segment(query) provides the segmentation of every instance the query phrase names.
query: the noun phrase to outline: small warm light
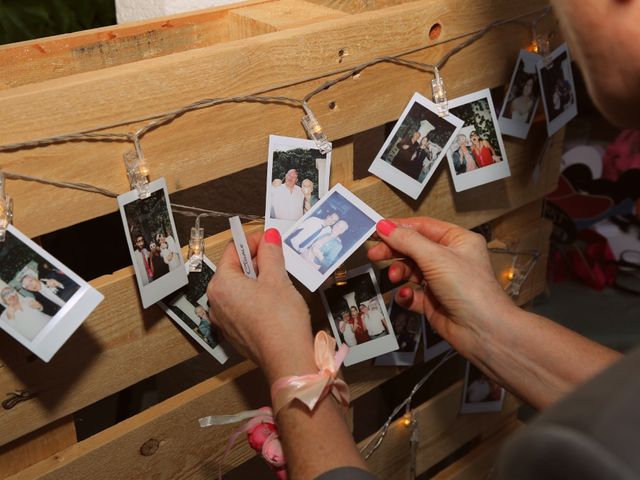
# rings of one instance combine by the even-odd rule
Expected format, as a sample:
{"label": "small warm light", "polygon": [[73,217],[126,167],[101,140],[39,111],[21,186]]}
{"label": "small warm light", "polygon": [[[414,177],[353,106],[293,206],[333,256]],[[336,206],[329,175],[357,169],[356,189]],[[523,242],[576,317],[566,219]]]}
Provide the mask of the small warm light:
{"label": "small warm light", "polygon": [[433,101],[436,106],[436,110],[437,114],[441,117],[447,116],[449,114],[448,101],[444,82],[439,73],[439,69],[435,68],[435,77],[432,81],[432,89]]}
{"label": "small warm light", "polygon": [[402,419],[401,421],[403,426],[407,427],[410,427],[412,423],[411,415],[409,414],[405,414]]}
{"label": "small warm light", "polygon": [[[197,226],[191,228],[191,233],[189,242],[188,261],[188,266],[189,272],[202,272],[202,267],[204,255],[204,228]],[[200,222],[196,222],[197,225]]]}
{"label": "small warm light", "polygon": [[128,151],[123,156],[126,170],[131,188],[137,190],[140,199],[148,198],[150,196],[149,187],[149,169],[144,159],[139,157],[136,151]]}
{"label": "small warm light", "polygon": [[347,270],[344,264],[343,264],[339,266],[334,273],[334,279],[336,286],[343,286],[347,284]]}
{"label": "small warm light", "polygon": [[511,281],[515,278],[515,271],[514,269],[510,269],[507,273],[507,275],[506,275],[508,280]]}
{"label": "small warm light", "polygon": [[540,52],[540,48],[537,41],[535,39],[527,48],[528,51],[536,54]]}
{"label": "small warm light", "polygon": [[303,116],[301,121],[308,135],[315,143],[322,154],[326,154],[332,151],[332,146],[323,130],[323,129],[316,117],[309,109],[306,115]]}

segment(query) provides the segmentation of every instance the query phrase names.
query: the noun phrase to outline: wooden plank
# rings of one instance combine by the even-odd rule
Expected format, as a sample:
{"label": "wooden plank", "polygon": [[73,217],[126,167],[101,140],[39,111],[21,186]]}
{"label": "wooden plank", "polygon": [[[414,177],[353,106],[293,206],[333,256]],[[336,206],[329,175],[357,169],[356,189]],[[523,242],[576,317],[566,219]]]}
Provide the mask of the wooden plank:
{"label": "wooden plank", "polygon": [[397,5],[404,3],[407,3],[407,0],[307,0],[308,2],[329,7],[329,8],[338,9],[346,12],[352,14],[375,10]]}
{"label": "wooden plank", "polygon": [[[0,125],[0,138],[8,143],[86,128],[166,110],[205,97],[237,95],[260,91],[299,97],[321,82],[317,80],[278,90],[276,85],[324,75],[328,70],[350,66],[379,55],[392,54],[428,43],[424,32],[432,16],[443,20],[443,40],[480,28],[498,15],[506,17],[541,7],[546,2],[502,1],[488,6],[479,2],[462,8],[463,0],[439,4],[425,0],[247,39],[0,91],[0,108],[11,121]],[[244,104],[222,106],[185,115],[175,122],[147,135],[143,142],[153,176],[166,176],[172,192],[265,162],[268,133],[303,135],[300,125],[301,110],[292,107]],[[342,138],[395,119],[414,90],[425,91],[430,75],[394,65],[379,65],[315,98],[312,105],[331,138]],[[100,185],[120,193],[127,189],[121,154],[130,147],[120,143],[91,143],[64,144],[31,150],[0,154],[0,166],[8,171]],[[8,189],[15,201],[16,225],[30,235],[38,235],[116,210],[114,201],[84,192],[66,191],[64,196],[55,188],[26,182],[11,182]],[[525,46],[530,36],[526,28],[511,25],[495,31],[451,59],[446,68],[448,90],[452,96],[507,82],[520,44]],[[434,61],[451,45],[441,45],[410,56],[421,61]],[[531,153],[521,149],[522,143],[508,147],[517,165],[519,150],[531,162]],[[467,69],[470,61],[493,65],[491,69]],[[225,65],[225,68],[209,68],[203,76],[203,65]],[[435,201],[429,193],[422,198],[427,202]],[[328,108],[329,102],[335,102],[336,108]],[[444,179],[441,187],[449,187]]]}
{"label": "wooden plank", "polygon": [[[48,365],[32,359],[31,355],[7,336],[0,337],[0,357],[7,368],[0,368],[0,392],[26,388],[39,394],[35,399],[23,403],[8,411],[0,411],[0,446],[56,419],[74,412],[102,398],[197,355],[198,351],[157,307],[142,311],[131,267],[92,282],[105,296],[105,300]],[[372,369],[365,364],[348,370],[347,378],[353,385],[354,395],[359,396],[378,386],[396,373],[396,369]],[[228,231],[208,239],[206,254],[216,261],[230,237]],[[314,325],[325,328],[326,320],[318,295],[302,292],[314,313]],[[544,288],[544,275],[539,275],[540,284],[525,284],[519,303],[527,302]],[[529,245],[531,236],[537,237],[541,230],[537,224],[521,234],[523,245]],[[542,258],[536,267],[544,271],[546,263]],[[249,230],[258,231],[261,226],[253,226]]]}
{"label": "wooden plank", "polygon": [[[507,395],[502,412],[489,414],[458,415],[462,391],[462,382],[458,382],[439,395],[413,410],[419,425],[419,441],[416,466],[418,473],[424,472],[495,424],[499,424],[512,415],[519,406],[519,402],[511,395]],[[409,440],[411,431],[397,420],[390,428],[384,441],[368,461],[368,466],[381,480],[409,478],[410,458]],[[370,437],[359,444],[363,447],[368,441]]]}
{"label": "wooden plank", "polygon": [[76,443],[76,432],[73,417],[69,416],[61,419],[48,425],[44,428],[0,448],[0,479],[14,474],[53,455]]}
{"label": "wooden plank", "polygon": [[506,423],[502,428],[492,435],[483,440],[482,443],[475,448],[469,453],[459,460],[432,477],[432,480],[475,480],[488,478],[501,447],[507,439],[525,425],[514,418]]}

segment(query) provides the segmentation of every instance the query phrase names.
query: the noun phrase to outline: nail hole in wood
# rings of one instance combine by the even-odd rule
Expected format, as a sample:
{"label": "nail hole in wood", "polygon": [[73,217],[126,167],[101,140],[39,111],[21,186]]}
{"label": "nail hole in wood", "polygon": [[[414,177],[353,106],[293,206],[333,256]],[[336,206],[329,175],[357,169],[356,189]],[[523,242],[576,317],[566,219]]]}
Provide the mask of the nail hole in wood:
{"label": "nail hole in wood", "polygon": [[436,23],[430,28],[429,32],[429,36],[430,40],[436,40],[440,37],[442,29],[442,25],[440,23]]}
{"label": "nail hole in wood", "polygon": [[330,101],[328,105],[329,109],[333,110],[336,109],[337,105],[335,101]]}
{"label": "nail hole in wood", "polygon": [[156,453],[159,448],[159,441],[155,439],[148,439],[140,448],[140,454],[144,456],[150,456]]}

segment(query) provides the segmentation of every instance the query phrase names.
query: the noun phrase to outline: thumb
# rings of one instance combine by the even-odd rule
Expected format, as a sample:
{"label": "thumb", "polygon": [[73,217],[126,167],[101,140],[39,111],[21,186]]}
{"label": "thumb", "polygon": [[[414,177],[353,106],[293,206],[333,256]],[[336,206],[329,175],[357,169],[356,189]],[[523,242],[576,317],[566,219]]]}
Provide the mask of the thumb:
{"label": "thumb", "polygon": [[418,265],[424,265],[428,259],[439,253],[439,245],[430,240],[414,229],[400,226],[389,220],[385,219],[378,222],[376,226],[376,231],[384,242],[393,250],[412,259]]}
{"label": "thumb", "polygon": [[259,274],[259,279],[264,278],[268,280],[279,280],[286,277],[286,272],[284,264],[284,258],[282,248],[282,241],[281,236],[278,230],[274,228],[270,228],[265,231],[260,241],[257,252],[257,263]]}

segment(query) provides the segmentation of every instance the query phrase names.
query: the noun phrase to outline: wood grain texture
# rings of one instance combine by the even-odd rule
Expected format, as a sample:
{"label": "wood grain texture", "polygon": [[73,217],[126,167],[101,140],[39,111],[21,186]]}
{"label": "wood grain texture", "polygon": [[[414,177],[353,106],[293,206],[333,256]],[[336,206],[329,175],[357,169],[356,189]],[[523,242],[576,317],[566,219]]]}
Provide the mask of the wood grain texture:
{"label": "wood grain texture", "polygon": [[[489,6],[478,2],[462,7],[463,0],[444,3],[421,1],[231,42],[0,91],[0,108],[11,121],[0,124],[0,138],[9,143],[78,130],[174,108],[201,98],[243,94],[259,91],[300,97],[325,79],[321,79],[278,90],[277,85],[325,75],[328,70],[347,67],[380,55],[392,54],[427,44],[425,29],[434,17],[443,22],[443,40],[478,29],[496,17],[507,17],[543,6],[545,2],[512,2],[501,0]],[[171,124],[148,134],[142,141],[153,177],[166,176],[171,191],[184,189],[265,162],[268,133],[303,136],[300,109],[279,105],[233,104],[187,114]],[[376,66],[314,98],[311,105],[332,139],[342,138],[380,125],[397,117],[414,91],[425,92],[430,74],[388,64]],[[94,184],[119,192],[127,190],[122,157],[129,144],[82,142],[0,154],[0,166],[8,171]],[[16,225],[31,237],[115,211],[115,201],[95,195],[19,181],[9,183],[8,190],[15,200]],[[512,25],[496,30],[452,59],[446,67],[450,97],[490,86],[506,84],[519,48],[529,41],[528,29]],[[409,57],[432,62],[452,45],[440,45]],[[471,60],[493,68],[468,69]],[[429,192],[421,198],[426,203],[437,201]],[[337,105],[333,110],[327,106],[331,100]]]}

